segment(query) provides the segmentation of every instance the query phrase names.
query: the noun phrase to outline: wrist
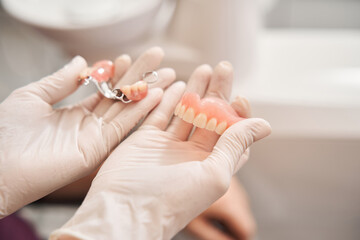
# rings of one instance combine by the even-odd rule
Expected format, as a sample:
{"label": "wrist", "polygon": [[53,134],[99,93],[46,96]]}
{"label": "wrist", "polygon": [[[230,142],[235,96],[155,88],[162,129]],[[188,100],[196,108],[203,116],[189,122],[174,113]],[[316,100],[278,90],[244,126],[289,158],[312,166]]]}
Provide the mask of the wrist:
{"label": "wrist", "polygon": [[129,196],[125,196],[112,192],[102,191],[87,196],[83,203],[72,218],[61,228],[53,232],[50,237],[51,240],[89,240],[106,239],[111,240],[120,239],[164,239],[163,232],[163,228],[161,225],[161,215],[157,200],[152,202],[148,201],[144,202],[135,201]]}

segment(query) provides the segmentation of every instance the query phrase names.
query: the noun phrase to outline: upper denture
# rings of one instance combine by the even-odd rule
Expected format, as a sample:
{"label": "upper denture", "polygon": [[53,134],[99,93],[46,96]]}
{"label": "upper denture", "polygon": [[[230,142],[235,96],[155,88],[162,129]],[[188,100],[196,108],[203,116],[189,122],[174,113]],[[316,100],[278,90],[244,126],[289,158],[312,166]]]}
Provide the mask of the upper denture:
{"label": "upper denture", "polygon": [[244,118],[239,117],[232,107],[225,101],[221,99],[217,98],[209,97],[201,99],[198,94],[194,93],[185,93],[180,102],[177,106],[175,110],[175,114],[187,122],[192,123],[196,126],[200,128],[205,128],[211,131],[214,131],[221,135],[228,127]]}

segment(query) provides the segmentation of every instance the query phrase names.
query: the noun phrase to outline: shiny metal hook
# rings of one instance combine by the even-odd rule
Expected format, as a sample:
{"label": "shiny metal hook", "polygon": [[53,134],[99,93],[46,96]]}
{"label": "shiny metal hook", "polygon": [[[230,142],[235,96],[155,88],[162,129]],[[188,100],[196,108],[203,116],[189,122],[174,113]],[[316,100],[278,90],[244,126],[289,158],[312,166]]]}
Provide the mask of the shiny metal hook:
{"label": "shiny metal hook", "polygon": [[[84,85],[88,85],[90,82],[94,83],[94,84],[103,96],[109,99],[118,100],[122,101],[124,103],[129,103],[133,101],[129,99],[128,99],[126,95],[120,90],[122,89],[112,89],[111,85],[112,84],[105,81],[101,82],[98,82],[94,77],[90,76],[85,77],[87,78],[79,79],[80,82],[82,80]],[[147,84],[151,84],[157,82],[159,77],[158,78],[158,73],[155,71],[150,71],[142,74],[142,80],[146,82]]]}
{"label": "shiny metal hook", "polygon": [[[142,80],[149,84],[151,84],[157,82],[159,77],[158,78],[158,73],[155,71],[151,71],[143,73],[142,78]],[[150,76],[152,76],[153,80],[151,81],[150,81],[146,79]]]}
{"label": "shiny metal hook", "polygon": [[102,95],[106,97],[107,98],[112,99],[116,99],[115,96],[115,95],[107,82],[100,82],[100,84],[97,80],[90,76],[87,76],[84,80],[84,85],[88,85],[91,82],[95,85]]}
{"label": "shiny metal hook", "polygon": [[106,82],[100,82],[100,84],[97,80],[90,76],[88,76],[83,80],[84,82],[83,83],[85,86],[89,84],[91,82],[94,84],[103,96],[109,99],[118,100],[122,101],[124,103],[129,103],[133,101],[129,99],[128,99],[123,92],[119,89],[111,89],[111,84],[109,84]]}
{"label": "shiny metal hook", "polygon": [[114,98],[113,99],[122,101],[124,103],[129,103],[133,101],[129,99],[128,99],[124,93],[119,89],[113,89],[112,92],[114,94]]}

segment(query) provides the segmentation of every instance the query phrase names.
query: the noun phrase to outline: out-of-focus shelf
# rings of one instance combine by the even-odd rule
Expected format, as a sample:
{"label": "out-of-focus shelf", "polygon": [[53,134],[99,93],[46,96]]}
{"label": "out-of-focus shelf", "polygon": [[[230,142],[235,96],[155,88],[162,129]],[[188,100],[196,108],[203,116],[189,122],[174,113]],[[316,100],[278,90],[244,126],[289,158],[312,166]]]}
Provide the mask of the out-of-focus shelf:
{"label": "out-of-focus shelf", "polygon": [[290,136],[301,137],[340,138],[360,138],[360,31],[338,30],[271,30],[262,33],[259,40],[258,65],[255,78],[247,83],[239,85],[237,89],[251,100],[255,116],[263,117],[271,122],[274,137],[286,137]]}

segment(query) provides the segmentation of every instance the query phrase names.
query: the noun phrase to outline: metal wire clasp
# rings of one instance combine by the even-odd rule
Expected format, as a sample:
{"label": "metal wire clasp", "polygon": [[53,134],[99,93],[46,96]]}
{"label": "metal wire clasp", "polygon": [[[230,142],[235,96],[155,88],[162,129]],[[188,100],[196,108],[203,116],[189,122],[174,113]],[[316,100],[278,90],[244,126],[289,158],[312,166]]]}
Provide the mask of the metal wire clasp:
{"label": "metal wire clasp", "polygon": [[[101,94],[105,97],[109,99],[118,100],[123,102],[124,103],[128,103],[133,102],[120,90],[122,89],[112,89],[111,83],[107,83],[110,81],[104,81],[100,82],[96,79],[93,77],[89,75],[84,78],[80,78],[79,81],[84,83],[82,84],[87,85],[91,82],[95,85]],[[141,80],[145,81],[148,84],[152,84],[158,81],[159,77],[158,78],[158,73],[155,71],[150,71],[142,74],[142,76]]]}

